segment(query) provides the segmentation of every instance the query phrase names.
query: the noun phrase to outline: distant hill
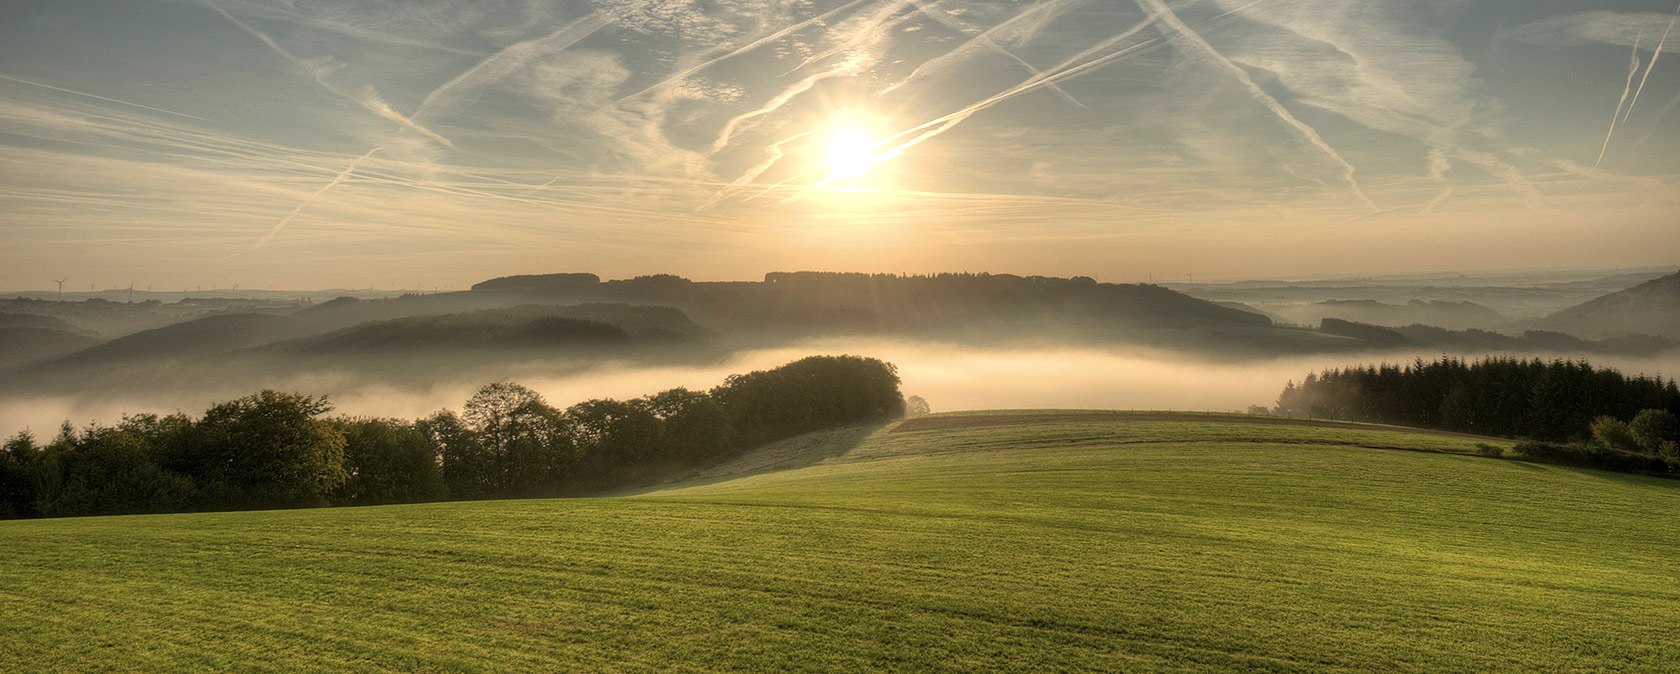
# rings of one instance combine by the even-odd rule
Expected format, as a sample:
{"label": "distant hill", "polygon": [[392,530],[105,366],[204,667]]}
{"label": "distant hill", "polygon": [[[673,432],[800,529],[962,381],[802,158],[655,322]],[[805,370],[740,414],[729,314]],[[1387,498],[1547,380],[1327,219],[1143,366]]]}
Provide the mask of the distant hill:
{"label": "distant hill", "polygon": [[474,286],[473,295],[511,295],[549,300],[625,302],[677,306],[720,332],[741,335],[898,334],[945,336],[1024,338],[1063,333],[1090,335],[1121,329],[1264,327],[1272,323],[1265,315],[1209,303],[1153,284],[1100,284],[1088,278],[1023,277],[1005,274],[939,274],[927,276],[808,272],[772,272],[761,282],[695,282],[668,274],[600,283],[586,273],[498,278]]}
{"label": "distant hill", "polygon": [[[0,388],[30,391],[148,389],[176,386],[195,390],[232,386],[255,388],[309,373],[376,374],[386,380],[422,385],[472,374],[490,379],[507,375],[500,369],[532,361],[583,363],[609,358],[675,361],[716,358],[721,352],[712,334],[675,308],[617,304],[527,305],[469,311],[431,312],[441,306],[459,304],[460,296],[433,301],[351,300],[329,303],[288,315],[240,314],[209,316],[100,343],[90,337],[69,344],[80,350],[27,361],[18,359],[11,377],[0,377]],[[356,317],[387,314],[418,314],[356,322]]]}
{"label": "distant hill", "polygon": [[0,313],[0,369],[10,368],[58,357],[92,346],[100,341],[93,333],[79,329],[64,320],[51,316],[14,313]]}
{"label": "distant hill", "polygon": [[52,364],[62,366],[90,366],[126,362],[183,360],[263,344],[284,336],[289,328],[286,317],[263,314],[227,314],[210,316],[139,332],[91,347],[67,356]]}
{"label": "distant hill", "polygon": [[435,352],[517,350],[538,350],[625,345],[638,341],[699,341],[708,335],[707,331],[692,323],[680,311],[666,307],[595,304],[574,306],[523,305],[511,308],[408,317],[369,322],[353,327],[274,344],[267,351],[320,355],[359,353],[409,354]]}
{"label": "distant hill", "polygon": [[1658,335],[1672,339],[1680,339],[1680,271],[1620,291],[1608,294],[1553,314],[1537,322],[1537,327],[1591,337],[1602,337],[1635,334]]}
{"label": "distant hill", "polygon": [[11,328],[27,328],[60,330],[70,332],[81,332],[74,325],[63,319],[55,316],[27,313],[20,313],[0,312],[0,329]]}
{"label": "distant hill", "polygon": [[1458,330],[1475,328],[1486,329],[1495,327],[1508,321],[1507,317],[1483,305],[1467,301],[1421,300],[1414,299],[1401,305],[1373,300],[1357,300],[1330,300],[1302,305],[1282,306],[1269,306],[1268,310],[1292,322],[1307,325],[1315,324],[1326,318],[1332,318],[1392,327],[1415,325],[1427,325]]}
{"label": "distant hill", "polygon": [[1645,355],[1672,349],[1677,343],[1665,337],[1646,335],[1628,335],[1592,340],[1554,331],[1529,330],[1515,336],[1480,329],[1454,330],[1424,325],[1389,327],[1330,318],[1321,320],[1320,331],[1326,334],[1356,339],[1374,346],[1393,348],[1416,348],[1439,349],[1456,352],[1499,351],[1530,353],[1583,353]]}

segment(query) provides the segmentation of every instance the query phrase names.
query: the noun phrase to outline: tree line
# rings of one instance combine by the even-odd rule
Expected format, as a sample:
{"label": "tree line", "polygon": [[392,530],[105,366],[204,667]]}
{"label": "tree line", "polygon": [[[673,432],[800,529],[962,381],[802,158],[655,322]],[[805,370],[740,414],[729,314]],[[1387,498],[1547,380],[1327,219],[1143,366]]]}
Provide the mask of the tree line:
{"label": "tree line", "polygon": [[482,386],[458,412],[445,410],[419,420],[327,416],[333,409],[327,398],[267,390],[210,407],[203,415],[129,415],[113,426],[64,427],[43,446],[30,432],[20,432],[0,446],[0,518],[393,503],[450,499],[574,495],[644,483],[730,458],[744,449],[832,426],[896,418],[906,411],[895,366],[876,359],[852,356],[813,356],[770,370],[733,375],[709,391],[674,389],[631,400],[594,399],[559,410],[529,388],[506,381]]}
{"label": "tree line", "polygon": [[1403,425],[1528,440],[1517,446],[1518,454],[1539,460],[1641,472],[1665,473],[1680,470],[1680,425],[1672,422],[1680,413],[1680,389],[1672,378],[1627,375],[1582,361],[1490,357],[1472,361],[1445,356],[1428,362],[1418,359],[1409,364],[1364,365],[1310,374],[1299,384],[1290,381],[1279,396],[1275,414]]}

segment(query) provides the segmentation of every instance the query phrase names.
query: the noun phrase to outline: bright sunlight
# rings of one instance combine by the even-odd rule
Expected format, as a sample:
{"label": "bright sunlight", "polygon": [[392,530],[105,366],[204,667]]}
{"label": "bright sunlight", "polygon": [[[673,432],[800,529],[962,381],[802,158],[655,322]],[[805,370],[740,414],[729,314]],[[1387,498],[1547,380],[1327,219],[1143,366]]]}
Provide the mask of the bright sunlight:
{"label": "bright sunlight", "polygon": [[877,153],[880,142],[856,127],[836,127],[826,146],[827,163],[832,173],[832,180],[837,182],[851,180],[862,176],[881,160]]}

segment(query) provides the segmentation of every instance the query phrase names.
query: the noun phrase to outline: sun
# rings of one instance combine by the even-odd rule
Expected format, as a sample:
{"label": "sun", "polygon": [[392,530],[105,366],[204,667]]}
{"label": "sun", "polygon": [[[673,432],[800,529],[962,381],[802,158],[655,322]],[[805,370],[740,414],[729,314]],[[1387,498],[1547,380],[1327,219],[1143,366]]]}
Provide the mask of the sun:
{"label": "sun", "polygon": [[843,182],[860,177],[883,159],[876,153],[881,143],[863,130],[853,127],[836,127],[826,145],[826,162],[832,174],[832,181]]}

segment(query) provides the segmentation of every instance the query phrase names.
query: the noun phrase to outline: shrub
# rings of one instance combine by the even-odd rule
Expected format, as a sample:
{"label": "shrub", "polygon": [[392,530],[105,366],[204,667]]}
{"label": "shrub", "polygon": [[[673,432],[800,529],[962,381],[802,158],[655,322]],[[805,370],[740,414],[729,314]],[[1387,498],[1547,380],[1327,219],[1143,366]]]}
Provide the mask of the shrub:
{"label": "shrub", "polygon": [[1524,442],[1516,445],[1514,449],[1517,455],[1526,459],[1538,462],[1623,472],[1661,475],[1669,473],[1671,468],[1667,462],[1660,458],[1606,449],[1590,445],[1570,445],[1539,442]]}

